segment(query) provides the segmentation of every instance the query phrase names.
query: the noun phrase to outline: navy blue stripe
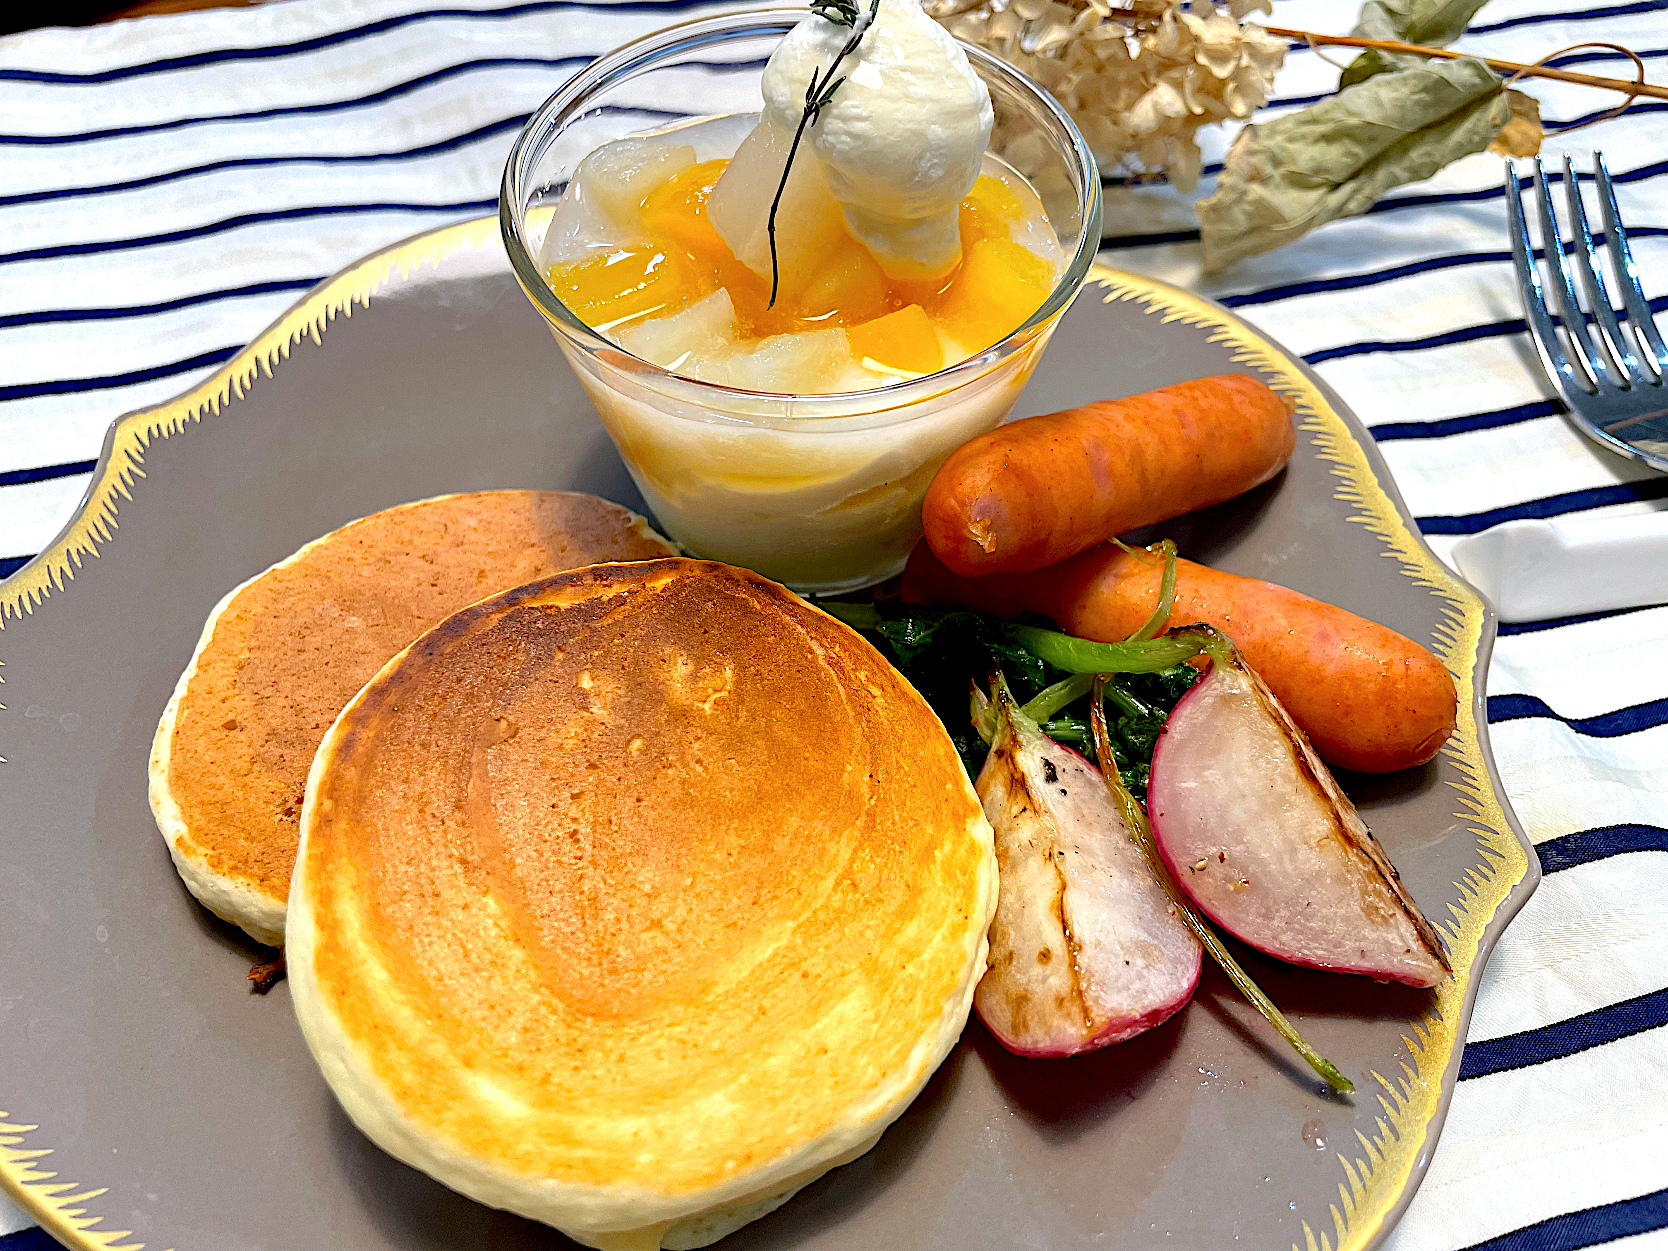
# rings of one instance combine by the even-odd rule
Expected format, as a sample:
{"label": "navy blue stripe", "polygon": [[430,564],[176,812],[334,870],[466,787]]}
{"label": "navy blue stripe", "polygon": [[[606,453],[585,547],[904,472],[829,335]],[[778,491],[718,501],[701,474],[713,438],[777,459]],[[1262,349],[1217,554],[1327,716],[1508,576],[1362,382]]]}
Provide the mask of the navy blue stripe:
{"label": "navy blue stripe", "polygon": [[1668,988],[1600,1008],[1541,1028],[1499,1038],[1466,1044],[1458,1078],[1467,1080],[1563,1058],[1658,1027],[1668,1024]]}
{"label": "navy blue stripe", "polygon": [[[1426,205],[1426,203],[1447,203],[1451,200],[1478,200],[1506,194],[1506,188],[1496,185],[1480,192],[1457,192],[1452,195],[1408,195],[1398,200],[1381,200],[1367,212],[1378,212],[1379,204],[1394,207]],[[1610,181],[1617,183],[1645,182],[1646,178],[1654,178],[1668,171],[1668,160],[1659,160],[1651,165],[1640,165],[1620,173],[1611,172]],[[1563,171],[1547,169],[1545,182],[1563,182]],[[1593,174],[1588,170],[1575,170],[1576,182],[1594,182]],[[1518,190],[1527,190],[1535,184],[1535,178],[1526,175],[1518,179]]]}
{"label": "navy blue stripe", "polygon": [[146,124],[58,134],[0,134],[0,144],[19,146],[54,146],[157,133],[207,123],[258,121],[282,117],[329,112],[368,106],[396,99],[418,89],[476,69],[524,66],[572,67],[576,70],[591,62],[590,55],[561,58],[484,58],[451,66],[404,81],[370,94],[350,99],[305,105],[288,106],[238,113],[190,116]]}
{"label": "navy blue stripe", "polygon": [[[1424,438],[1433,438],[1483,429],[1491,429],[1557,414],[1563,410],[1561,403],[1550,401],[1538,401],[1505,409],[1468,415],[1432,422],[1386,423],[1369,427],[1369,432],[1378,442]],[[1519,319],[1517,326],[1521,330],[1525,324]]]}
{"label": "navy blue stripe", "polygon": [[1264,107],[1270,109],[1304,107],[1315,104],[1336,94],[1335,90],[1306,96],[1274,97],[1267,100]]}
{"label": "navy blue stripe", "polygon": [[[38,1226],[31,1227],[6,1235],[0,1236],[0,1251],[61,1251],[61,1246]],[[0,558],[0,578],[7,577],[12,570],[7,568],[7,558]]]}
{"label": "navy blue stripe", "polygon": [[[1366,211],[1370,214],[1405,208],[1457,203],[1473,203],[1504,197],[1504,188],[1500,184],[1479,190],[1464,192],[1387,197],[1377,202]],[[1619,173],[1612,172],[1612,181],[1617,184],[1630,184],[1668,173],[1668,161],[1662,161]],[[1547,170],[1548,183],[1562,181],[1562,171]],[[1593,174],[1583,171],[1577,171],[1578,181],[1593,182]],[[1532,177],[1519,178],[1520,191],[1532,185]]]}
{"label": "navy blue stripe", "polygon": [[[1376,202],[1366,210],[1366,215],[1402,209],[1451,204],[1475,203],[1504,198],[1504,186],[1498,184],[1483,189],[1461,192],[1423,194],[1395,197],[1387,197]],[[1639,177],[1649,177],[1668,172],[1668,161],[1646,169],[1650,172]],[[1547,183],[1562,182],[1562,173],[1548,168],[1546,172]],[[1533,179],[1523,178],[1519,180],[1520,190],[1530,186]],[[1624,181],[1620,176],[1612,174],[1612,182],[1619,184]],[[1578,175],[1581,181],[1591,181],[1590,175]]]}
{"label": "navy blue stripe", "polygon": [[707,0],[621,0],[617,3],[590,4],[566,0],[541,0],[489,10],[439,9],[395,16],[349,29],[287,44],[210,51],[87,73],[72,73],[0,68],[0,80],[50,84],[80,84],[103,83],[210,64],[274,59],[305,53],[362,39],[420,22],[441,19],[502,19],[544,12],[582,10],[611,14],[623,12],[672,13],[698,7]]}
{"label": "navy blue stripe", "polygon": [[121,374],[87,378],[0,386],[0,401],[33,397],[42,395],[75,393],[126,386],[190,372],[221,363],[235,355],[242,345],[213,350],[182,361]]}
{"label": "navy blue stripe", "polygon": [[1569,718],[1559,715],[1538,697],[1521,694],[1488,696],[1487,713],[1489,724],[1532,718],[1557,720],[1584,736],[1610,738],[1638,732],[1668,723],[1668,698],[1659,699],[1586,718]]}
{"label": "navy blue stripe", "polygon": [[[0,134],[0,145],[31,146],[55,146],[170,131],[199,124],[269,120],[274,118],[348,110],[388,102],[422,88],[475,70],[527,67],[580,69],[595,59],[589,55],[557,58],[482,58],[461,62],[390,86],[370,94],[349,99],[228,114],[198,115],[137,125],[58,134]],[[740,61],[709,61],[686,64],[685,68],[704,68],[726,73],[762,68],[764,61],[755,59]]]}
{"label": "navy blue stripe", "polygon": [[[1549,132],[1553,133],[1585,126],[1615,111],[1615,105],[1605,108],[1601,108],[1565,121],[1547,118],[1543,120],[1543,128]],[[1635,101],[1622,113],[1616,114],[1616,119],[1642,114],[1668,111],[1668,102],[1653,102]]]}
{"label": "navy blue stripe", "polygon": [[[1103,173],[1101,179],[1103,187],[1137,187],[1168,184],[1168,177],[1161,171],[1153,174],[1125,175]],[[1212,177],[1221,172],[1224,166],[1221,162],[1203,164],[1200,177]]]}
{"label": "navy blue stripe", "polygon": [[94,469],[96,462],[92,460],[76,462],[3,472],[0,472],[0,487],[13,486],[74,476],[89,473]]}
{"label": "navy blue stripe", "polygon": [[[1265,304],[1302,295],[1341,290],[1352,290],[1422,273],[1487,263],[1509,262],[1512,256],[1508,251],[1459,253],[1429,258],[1376,271],[1281,285],[1247,293],[1220,297],[1219,302],[1230,307],[1242,307]],[[1630,238],[1636,233],[1630,229]]]}
{"label": "navy blue stripe", "polygon": [[1640,605],[1627,608],[1516,623],[1498,623],[1496,632],[1502,636],[1536,632],[1608,619],[1641,611],[1649,611],[1663,605]]}
{"label": "navy blue stripe", "polygon": [[150,236],[53,246],[0,255],[0,264],[77,255],[92,255],[126,250],[199,238],[257,224],[276,221],[390,212],[457,214],[480,213],[498,207],[494,198],[449,204],[428,205],[397,202],[306,207],[240,215],[204,225]]}
{"label": "navy blue stripe", "polygon": [[[190,177],[230,169],[292,164],[328,165],[373,163],[420,158],[452,151],[511,130],[518,130],[530,115],[520,114],[482,125],[462,134],[402,151],[364,154],[301,154],[282,156],[233,158],[117,183],[43,190],[0,197],[0,207],[20,204],[88,196],[160,185]],[[604,106],[592,112],[654,117],[661,120],[674,120],[691,116],[687,113],[639,107]]]}
{"label": "navy blue stripe", "polygon": [[[1494,185],[1476,191],[1384,197],[1365,211],[1370,214],[1406,208],[1455,203],[1472,203],[1503,197],[1503,186]],[[1637,182],[1668,173],[1668,160],[1620,172],[1612,171],[1612,181],[1619,185]],[[1102,186],[1129,187],[1167,182],[1162,176],[1155,178],[1120,175],[1102,175]],[[1222,163],[1210,163],[1202,168],[1201,177],[1212,177],[1222,171]],[[1562,182],[1562,173],[1547,170],[1548,182]],[[1594,181],[1591,172],[1578,171],[1578,180],[1585,182]],[[1525,176],[1518,181],[1524,190],[1532,184],[1532,178]]]}
{"label": "navy blue stripe", "polygon": [[1537,844],[1536,850],[1543,873],[1551,873],[1623,854],[1642,851],[1668,851],[1668,829],[1659,826],[1640,824],[1619,824],[1579,831]]}
{"label": "navy blue stripe", "polygon": [[[1509,251],[1460,253],[1430,258],[1377,271],[1281,285],[1252,292],[1221,297],[1219,302],[1230,307],[1259,305],[1306,294],[1357,289],[1418,274],[1479,264],[1508,262],[1512,259]],[[1628,226],[1629,239],[1668,237],[1668,227]],[[1605,239],[1601,234],[1594,234],[1594,243],[1601,246]],[[1542,258],[1544,253],[1537,249],[1535,255]]]}
{"label": "navy blue stripe", "polygon": [[1668,497],[1668,478],[1654,478],[1637,482],[1630,482],[1560,494],[1472,514],[1420,517],[1415,520],[1423,533],[1450,535],[1472,534],[1509,520],[1528,518],[1546,518],[1584,510],[1632,502],[1653,500]]}
{"label": "navy blue stripe", "polygon": [[[1521,317],[1454,330],[1417,339],[1393,341],[1384,340],[1366,341],[1320,350],[1303,357],[1310,365],[1376,352],[1393,353],[1433,348],[1491,338],[1527,333],[1527,324]],[[1668,309],[1668,296],[1660,296],[1646,301],[1654,313]],[[1419,426],[1423,423],[1405,423],[1410,426]],[[1418,437],[1405,435],[1396,437]]]}
{"label": "navy blue stripe", "polygon": [[[232,158],[115,183],[43,190],[0,197],[0,207],[89,196],[160,185],[199,175],[232,169],[291,164],[327,165],[363,164],[414,159],[449,152],[509,131],[517,131],[524,125],[527,115],[523,114],[484,124],[462,134],[402,151],[364,154],[304,154],[281,156]],[[668,114],[675,119],[685,114]]]}
{"label": "navy blue stripe", "polygon": [[1115,236],[1104,236],[1101,243],[1102,250],[1120,250],[1140,247],[1182,242],[1197,242],[1200,237],[1200,230],[1194,229],[1177,231]]}
{"label": "navy blue stripe", "polygon": [[[1559,68],[1566,68],[1573,65],[1609,61],[1626,61],[1631,59],[1621,52],[1605,50],[1601,51],[1595,50],[1576,53],[1555,58],[1545,63],[1548,67]],[[1647,60],[1668,55],[1668,48],[1638,51],[1639,58]]]}
{"label": "navy blue stripe", "polygon": [[1472,1246],[1463,1251],[1575,1251],[1668,1226],[1668,1188],[1635,1198],[1598,1206],[1550,1218]]}
{"label": "navy blue stripe", "polygon": [[[482,125],[462,134],[401,151],[363,154],[300,154],[281,156],[233,158],[116,183],[43,190],[0,197],[0,207],[138,189],[223,170],[289,164],[329,165],[375,163],[419,158],[449,152],[512,130],[519,130],[529,115],[519,114]],[[676,120],[691,116],[687,113],[641,107],[604,106],[592,111],[592,115],[608,113],[650,117],[660,120]]]}
{"label": "navy blue stripe", "polygon": [[323,279],[319,277],[251,284],[237,288],[206,292],[149,305],[53,310],[0,316],[0,328],[39,324],[100,321],[155,314],[224,300],[250,296],[307,291]]}
{"label": "navy blue stripe", "polygon": [[1545,24],[1562,21],[1591,21],[1668,10],[1668,0],[1638,0],[1638,2],[1602,8],[1592,8],[1556,13],[1528,15],[1488,25],[1470,26],[1466,32],[1467,36],[1483,35],[1525,26]]}
{"label": "navy blue stripe", "polygon": [[1519,318],[1467,327],[1411,340],[1371,340],[1319,350],[1303,357],[1308,364],[1315,365],[1333,360],[1379,352],[1392,353],[1433,348],[1526,332],[1527,326],[1523,318]]}

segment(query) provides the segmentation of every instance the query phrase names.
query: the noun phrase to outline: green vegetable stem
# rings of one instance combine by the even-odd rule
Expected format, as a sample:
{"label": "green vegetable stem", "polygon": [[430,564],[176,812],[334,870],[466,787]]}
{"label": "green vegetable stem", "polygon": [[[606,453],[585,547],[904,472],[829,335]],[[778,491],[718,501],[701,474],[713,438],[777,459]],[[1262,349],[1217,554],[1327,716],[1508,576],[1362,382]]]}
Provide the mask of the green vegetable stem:
{"label": "green vegetable stem", "polygon": [[1145,624],[1123,643],[1098,643],[1037,626],[1007,623],[971,611],[911,608],[902,605],[827,601],[818,605],[847,624],[869,634],[939,714],[971,775],[977,775],[995,727],[984,686],[996,666],[1014,690],[1026,716],[1051,737],[1090,754],[1093,750],[1086,703],[1094,673],[1116,672],[1121,676],[1107,688],[1114,708],[1112,731],[1115,765],[1133,794],[1144,795],[1150,756],[1166,715],[1198,676],[1185,662],[1213,646],[1213,634],[1204,626],[1160,636],[1173,610],[1177,549],[1168,539],[1137,554],[1166,562],[1156,606]]}
{"label": "green vegetable stem", "polygon": [[[1245,972],[1217,934],[1183,894],[1157,850],[1145,811],[1125,787],[1116,768],[1101,768],[1109,792],[1144,853],[1148,867],[1190,929],[1236,987],[1270,1024],[1338,1094],[1353,1094],[1354,1084],[1331,1062],[1313,1049],[1255,981]],[[1093,678],[1090,705],[1091,724],[1098,755],[1104,760],[1113,756],[1104,707],[1107,676]]]}
{"label": "green vegetable stem", "polygon": [[[1158,600],[1153,613],[1139,630],[1130,636],[1128,642],[1137,642],[1154,638],[1165,629],[1173,609],[1178,567],[1178,556],[1176,544],[1171,539],[1164,539],[1146,550],[1162,556],[1164,566]],[[1119,542],[1119,546],[1133,554],[1134,550]]]}

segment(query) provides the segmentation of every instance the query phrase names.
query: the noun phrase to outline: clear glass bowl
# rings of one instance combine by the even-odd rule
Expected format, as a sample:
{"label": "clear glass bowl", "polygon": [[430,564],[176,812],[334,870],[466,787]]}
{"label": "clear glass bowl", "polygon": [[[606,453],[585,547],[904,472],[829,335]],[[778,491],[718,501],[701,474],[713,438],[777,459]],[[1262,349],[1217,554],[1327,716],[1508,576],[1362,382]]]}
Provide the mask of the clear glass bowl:
{"label": "clear glass bowl", "polygon": [[597,60],[549,99],[529,121],[510,152],[502,185],[499,216],[505,246],[520,284],[547,321],[662,530],[692,554],[747,567],[805,593],[836,593],[871,585],[899,572],[921,533],[920,505],[931,478],[955,447],[1005,420],[1062,313],[1080,290],[1099,243],[1101,208],[1099,177],[1090,150],[1063,109],[1031,79],[981,49],[963,45],[975,70],[989,87],[1005,158],[1031,181],[1068,262],[1052,294],[1022,325],[993,347],[935,374],[855,393],[795,395],[740,390],[680,376],[629,354],[586,325],[553,294],[539,260],[553,207],[580,161],[603,142],[651,129],[658,106],[689,99],[692,89],[733,108],[736,142],[749,131],[765,62],[805,9],[775,9],[725,14],[680,24],[635,40]]}

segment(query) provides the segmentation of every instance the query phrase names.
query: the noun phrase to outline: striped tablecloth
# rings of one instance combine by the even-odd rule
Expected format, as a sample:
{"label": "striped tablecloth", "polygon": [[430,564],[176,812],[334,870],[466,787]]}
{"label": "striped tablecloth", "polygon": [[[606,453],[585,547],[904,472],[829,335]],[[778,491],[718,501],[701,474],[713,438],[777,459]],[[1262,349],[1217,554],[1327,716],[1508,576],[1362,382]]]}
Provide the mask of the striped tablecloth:
{"label": "striped tablecloth", "polygon": [[[694,10],[682,0],[607,3],[384,0],[292,0],[268,5],[0,38],[0,577],[15,570],[70,518],[111,419],[193,385],[323,276],[397,238],[492,209],[504,154],[527,113],[596,53]],[[1540,852],[1546,879],[1501,943],[1482,982],[1458,1093],[1427,1180],[1389,1244],[1396,1250],[1577,1248],[1630,1237],[1629,1248],[1668,1244],[1668,840],[1668,606],[1504,628],[1489,677],[1489,722],[1506,789]],[[1111,262],[1190,286],[1231,306],[1311,362],[1372,429],[1409,505],[1440,555],[1459,537],[1514,517],[1629,513],[1666,506],[1668,479],[1603,453],[1570,431],[1532,357],[1509,267],[1499,159],[1476,155],[1290,247],[1204,281],[1187,207],[1165,187],[1128,191],[1108,218],[1131,233],[1109,240]],[[1668,79],[1668,0],[1584,6],[1573,0],[1492,0],[1461,46],[1519,62],[1586,40],[1611,40],[1640,50],[1656,82]],[[1654,310],[1668,306],[1668,104],[1648,102],[1567,139],[1570,151],[1607,150]],[[1279,80],[1274,110],[1304,104],[1333,88],[1337,71],[1314,51],[1295,49]],[[1616,101],[1583,88],[1541,81],[1531,87],[1554,126],[1593,117]],[[1279,0],[1280,24],[1336,32],[1352,24],[1354,2]],[[0,1249],[43,1248],[49,1240],[0,1198]],[[1631,69],[1619,53],[1587,48],[1560,61],[1618,77]]]}

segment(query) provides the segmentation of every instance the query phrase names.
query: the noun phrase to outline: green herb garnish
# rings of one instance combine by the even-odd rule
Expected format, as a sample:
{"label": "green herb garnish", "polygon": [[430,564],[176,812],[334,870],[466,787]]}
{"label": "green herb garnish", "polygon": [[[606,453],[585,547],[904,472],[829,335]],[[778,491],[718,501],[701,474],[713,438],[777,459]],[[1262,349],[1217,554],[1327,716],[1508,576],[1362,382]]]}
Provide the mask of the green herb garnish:
{"label": "green herb garnish", "polygon": [[[1092,743],[1087,702],[1094,673],[1121,670],[1109,688],[1114,764],[1129,789],[1143,797],[1152,750],[1168,712],[1199,676],[1183,661],[1201,652],[1205,636],[1192,630],[1146,641],[1104,645],[1043,628],[1001,622],[978,613],[831,601],[818,606],[869,636],[928,701],[944,723],[971,776],[977,775],[986,753],[986,737],[981,731],[980,701],[988,702],[980,688],[995,668],[1001,671],[1026,715],[1049,736],[1099,760]],[[973,714],[969,716],[970,683],[975,688]]]}
{"label": "green herb garnish", "polygon": [[822,109],[828,105],[845,78],[834,78],[835,73],[845,58],[854,51],[877,15],[880,0],[873,0],[867,12],[860,11],[855,0],[817,0],[810,7],[813,13],[834,25],[851,27],[851,34],[829,66],[819,74],[814,72],[806,88],[803,108],[767,219],[767,231],[771,258],[772,282],[768,307],[773,307],[778,295],[779,281],[779,265],[776,238],[776,217],[799,145],[807,128],[815,123]]}

